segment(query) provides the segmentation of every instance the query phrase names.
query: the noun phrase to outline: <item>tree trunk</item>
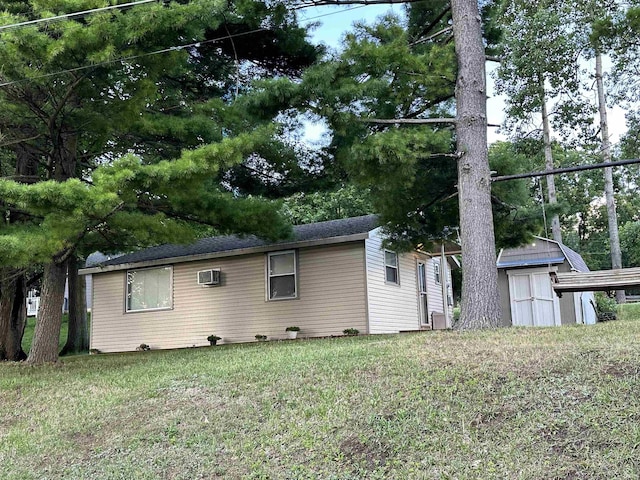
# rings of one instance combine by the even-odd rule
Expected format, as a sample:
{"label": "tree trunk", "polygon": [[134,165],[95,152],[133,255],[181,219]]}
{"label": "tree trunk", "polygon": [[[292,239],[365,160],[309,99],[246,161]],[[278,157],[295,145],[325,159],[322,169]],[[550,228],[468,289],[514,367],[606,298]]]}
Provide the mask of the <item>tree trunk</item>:
{"label": "tree trunk", "polygon": [[29,364],[38,365],[50,362],[56,362],[58,358],[59,339],[62,320],[62,312],[64,300],[64,294],[66,275],[66,262],[62,264],[51,263],[46,265],[44,271],[40,308],[36,324],[32,345],[27,360]]}
{"label": "tree trunk", "polygon": [[77,256],[73,255],[69,258],[68,265],[69,305],[68,330],[67,341],[59,355],[63,355],[88,351],[89,345],[86,300],[86,291],[84,277],[79,276],[77,272],[78,268]]}
{"label": "tree trunk", "polygon": [[456,89],[457,117],[457,147],[462,156],[458,162],[458,179],[463,275],[460,329],[474,329],[496,327],[500,324],[500,306],[497,276],[495,242],[491,200],[491,186],[487,142],[486,91],[485,54],[481,28],[481,19],[476,0],[451,0],[453,25],[458,66]]}
{"label": "tree trunk", "polygon": [[19,361],[26,359],[27,357],[21,346],[23,336],[26,323],[26,285],[24,274],[16,269],[4,268],[0,270],[0,360]]}
{"label": "tree trunk", "polygon": [[[554,164],[551,141],[550,126],[546,102],[546,97],[544,85],[544,79],[540,78],[540,83],[543,127],[543,136],[545,163],[545,170],[554,170]],[[548,203],[555,206],[557,203],[555,180],[553,175],[547,175],[546,177],[548,196]],[[552,236],[555,241],[562,243],[562,236],[559,216],[556,212],[552,217]]]}
{"label": "tree trunk", "polygon": [[[604,168],[605,189],[605,193],[607,209],[609,232],[610,249],[612,269],[622,269],[622,256],[620,244],[616,207],[613,184],[613,172],[611,167]],[[602,57],[600,52],[596,50],[596,79],[602,143],[602,156],[605,163],[611,163],[611,146],[609,136],[607,114],[606,101],[603,82]],[[618,304],[626,303],[626,295],[624,289],[620,290],[616,290],[616,299]]]}

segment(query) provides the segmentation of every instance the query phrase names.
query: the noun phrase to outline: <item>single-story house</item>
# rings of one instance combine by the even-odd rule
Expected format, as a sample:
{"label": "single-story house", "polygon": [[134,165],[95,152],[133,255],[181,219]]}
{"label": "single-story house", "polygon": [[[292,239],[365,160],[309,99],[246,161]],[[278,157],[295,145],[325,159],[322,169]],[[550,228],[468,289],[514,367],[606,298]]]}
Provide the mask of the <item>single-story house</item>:
{"label": "single-story house", "polygon": [[143,343],[154,349],[175,348],[208,345],[207,336],[214,335],[221,337],[220,343],[255,341],[255,335],[265,335],[272,339],[286,338],[285,327],[300,326],[299,337],[317,337],[339,335],[347,328],[354,328],[365,334],[385,333],[451,327],[452,301],[450,265],[441,255],[422,252],[400,253],[383,248],[383,238],[375,215],[360,217],[295,226],[291,240],[270,243],[255,237],[223,236],[203,239],[191,245],[161,245],[108,260],[79,272],[92,275],[92,311],[90,347],[103,352],[133,351]]}
{"label": "single-story house", "polygon": [[568,293],[559,298],[553,290],[551,272],[588,272],[589,268],[579,254],[565,245],[556,241],[536,236],[534,242],[521,247],[501,250],[497,259],[498,275],[502,312],[502,321],[505,326],[553,326],[577,324],[594,324],[596,320],[595,300],[592,292],[582,292]]}

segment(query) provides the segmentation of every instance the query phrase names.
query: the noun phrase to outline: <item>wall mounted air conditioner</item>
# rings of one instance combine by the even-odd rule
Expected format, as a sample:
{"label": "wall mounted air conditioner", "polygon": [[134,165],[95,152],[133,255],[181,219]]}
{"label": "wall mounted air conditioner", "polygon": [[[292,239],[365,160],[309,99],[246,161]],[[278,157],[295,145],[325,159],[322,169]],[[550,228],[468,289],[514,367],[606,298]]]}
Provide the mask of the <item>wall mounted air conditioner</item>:
{"label": "wall mounted air conditioner", "polygon": [[205,286],[213,286],[220,285],[221,273],[220,269],[208,269],[208,270],[197,271],[197,281],[198,285]]}

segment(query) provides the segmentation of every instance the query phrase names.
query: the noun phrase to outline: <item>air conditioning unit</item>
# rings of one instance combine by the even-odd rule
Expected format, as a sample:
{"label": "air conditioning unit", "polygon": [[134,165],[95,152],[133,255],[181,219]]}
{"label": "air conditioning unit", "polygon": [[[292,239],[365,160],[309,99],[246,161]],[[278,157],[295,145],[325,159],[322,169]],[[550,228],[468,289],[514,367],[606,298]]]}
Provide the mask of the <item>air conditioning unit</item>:
{"label": "air conditioning unit", "polygon": [[207,270],[197,271],[197,281],[198,285],[207,286],[211,286],[220,285],[221,271],[218,269],[211,269]]}

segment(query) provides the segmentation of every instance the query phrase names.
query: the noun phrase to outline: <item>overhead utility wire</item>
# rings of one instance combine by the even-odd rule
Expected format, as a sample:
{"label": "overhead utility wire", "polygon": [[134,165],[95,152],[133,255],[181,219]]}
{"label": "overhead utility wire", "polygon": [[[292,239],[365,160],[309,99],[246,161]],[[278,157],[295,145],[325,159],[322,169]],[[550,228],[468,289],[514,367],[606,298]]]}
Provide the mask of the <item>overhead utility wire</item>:
{"label": "overhead utility wire", "polygon": [[492,182],[508,181],[510,180],[540,177],[550,175],[597,169],[603,168],[620,166],[636,164],[640,164],[640,159],[627,159],[629,160],[624,160],[612,162],[607,162],[595,164],[561,168],[537,172],[499,176],[490,178]]}
{"label": "overhead utility wire", "polygon": [[70,18],[81,17],[90,14],[109,10],[126,8],[149,3],[157,3],[162,0],[142,0],[138,1],[104,7],[82,11],[61,15],[33,20],[12,24],[0,26],[0,31],[13,28],[28,26],[40,23],[47,23]]}
{"label": "overhead utility wire", "polygon": [[[0,88],[35,80],[46,78],[59,75],[66,73],[71,73],[97,67],[119,62],[123,62],[137,59],[153,55],[177,51],[187,48],[196,47],[203,44],[213,43],[224,40],[256,33],[263,31],[269,31],[264,28],[259,28],[254,30],[224,36],[213,39],[199,41],[188,44],[169,47],[164,49],[132,56],[119,58],[73,68],[25,78],[8,82],[0,83]],[[327,16],[342,13],[346,11],[362,8],[361,6],[355,7],[304,19],[300,22],[306,22]],[[154,1],[158,0],[145,0],[145,2]]]}

